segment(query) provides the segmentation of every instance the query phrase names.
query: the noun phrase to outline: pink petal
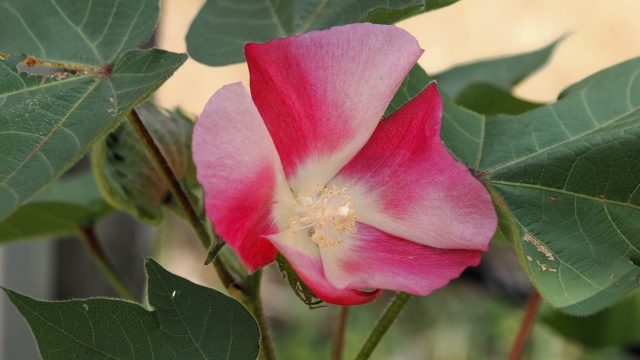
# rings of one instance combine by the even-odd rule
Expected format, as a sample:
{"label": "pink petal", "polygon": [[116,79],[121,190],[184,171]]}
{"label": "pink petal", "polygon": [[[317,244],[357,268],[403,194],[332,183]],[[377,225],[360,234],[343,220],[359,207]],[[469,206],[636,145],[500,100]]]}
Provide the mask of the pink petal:
{"label": "pink petal", "polygon": [[414,38],[404,30],[393,26],[366,24],[353,24],[322,31],[314,31],[303,35],[273,40],[264,44],[246,44],[245,49],[250,75],[252,97],[266,124],[277,148],[288,180],[294,192],[299,192],[316,183],[325,184],[344,166],[367,141],[405,76],[423,52]]}
{"label": "pink petal", "polygon": [[216,233],[222,237],[238,254],[251,272],[274,261],[277,254],[276,249],[262,236],[278,232],[271,217],[271,210],[277,188],[287,186],[277,152],[266,128],[248,93],[239,82],[222,88],[212,96],[195,125],[193,136],[193,157],[197,170],[197,177],[205,192],[205,208],[210,219],[215,226]]}
{"label": "pink petal", "polygon": [[380,294],[382,290],[377,290],[370,292],[361,291],[354,288],[339,289],[327,281],[323,272],[323,266],[316,245],[310,240],[308,236],[294,235],[288,230],[285,232],[273,235],[268,237],[278,250],[289,262],[296,272],[304,282],[316,295],[320,299],[328,303],[343,305],[355,305],[368,303],[376,299]]}
{"label": "pink petal", "polygon": [[442,101],[433,82],[426,89],[380,124],[369,141],[350,163],[343,168],[332,182],[341,188],[346,186],[361,221],[392,235],[430,246],[445,249],[459,249],[486,250],[497,225],[497,219],[490,195],[480,182],[472,176],[464,164],[457,162],[449,153],[440,140],[440,119],[442,112]]}
{"label": "pink petal", "polygon": [[380,288],[406,292],[418,295],[427,295],[434,290],[444,286],[452,279],[457,278],[464,269],[469,266],[475,266],[479,263],[481,256],[481,251],[475,250],[449,250],[430,247],[396,237],[364,224],[358,224],[358,231],[349,241],[342,244],[320,249],[325,275],[332,284],[338,287],[357,288]]}

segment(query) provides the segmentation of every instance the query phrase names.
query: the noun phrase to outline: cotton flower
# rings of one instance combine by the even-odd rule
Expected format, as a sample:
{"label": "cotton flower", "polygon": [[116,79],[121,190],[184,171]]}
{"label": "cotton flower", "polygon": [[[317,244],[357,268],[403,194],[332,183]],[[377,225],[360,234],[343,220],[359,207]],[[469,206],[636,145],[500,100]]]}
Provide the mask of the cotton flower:
{"label": "cotton flower", "polygon": [[305,283],[323,301],[339,304],[357,304],[369,302],[379,295],[379,289],[389,289],[423,295],[443,286],[469,266],[477,265],[495,230],[497,219],[489,194],[463,164],[456,162],[439,138],[442,104],[435,82],[385,120],[380,121],[385,110],[406,75],[423,52],[414,37],[393,25],[353,24],[258,44],[246,44],[245,52],[250,73],[251,96],[240,83],[225,86],[212,96],[195,125],[193,140],[193,154],[199,180],[204,189],[206,211],[217,232],[238,254],[251,272],[274,261],[278,251],[286,258]]}

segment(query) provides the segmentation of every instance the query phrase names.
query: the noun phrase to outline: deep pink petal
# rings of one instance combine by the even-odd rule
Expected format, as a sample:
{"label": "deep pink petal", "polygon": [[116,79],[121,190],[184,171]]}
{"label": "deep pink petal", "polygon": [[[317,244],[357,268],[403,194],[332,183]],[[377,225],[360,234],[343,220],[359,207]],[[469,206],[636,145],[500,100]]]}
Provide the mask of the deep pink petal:
{"label": "deep pink petal", "polygon": [[218,234],[235,250],[251,272],[273,261],[278,253],[269,241],[261,236],[278,232],[271,216],[271,211],[276,189],[286,185],[282,168],[274,145],[265,126],[248,93],[239,82],[222,88],[212,96],[195,125],[193,136],[193,157],[197,170],[197,177],[204,190],[206,211]]}
{"label": "deep pink petal", "polygon": [[356,288],[339,289],[328,282],[324,275],[322,263],[316,246],[308,237],[302,238],[298,235],[293,235],[290,230],[285,232],[269,236],[272,243],[276,246],[278,250],[289,262],[296,272],[308,287],[322,300],[328,303],[343,305],[355,305],[368,303],[376,299],[380,294],[382,290],[377,290],[370,292],[361,291]]}
{"label": "deep pink petal", "polygon": [[338,287],[357,288],[381,288],[406,292],[418,295],[426,295],[445,285],[452,279],[457,278],[464,269],[469,266],[475,266],[479,263],[481,256],[481,251],[475,250],[456,250],[440,249],[427,246],[396,237],[364,224],[358,224],[358,232],[345,243],[321,249],[321,255],[325,275],[332,284]]}
{"label": "deep pink petal", "polygon": [[314,31],[303,35],[273,40],[263,44],[246,44],[245,51],[249,69],[252,97],[270,132],[281,159],[287,178],[294,192],[305,191],[307,186],[317,183],[325,184],[345,165],[366,142],[374,130],[403,79],[422,53],[417,41],[404,30],[391,26],[367,24],[353,24],[322,31]]}
{"label": "deep pink petal", "polygon": [[367,144],[339,173],[333,181],[339,188],[347,187],[362,222],[393,235],[429,246],[446,249],[486,250],[497,226],[497,217],[489,193],[478,180],[474,178],[464,164],[457,162],[449,153],[440,140],[440,119],[442,112],[442,101],[433,82],[426,89],[380,124]]}

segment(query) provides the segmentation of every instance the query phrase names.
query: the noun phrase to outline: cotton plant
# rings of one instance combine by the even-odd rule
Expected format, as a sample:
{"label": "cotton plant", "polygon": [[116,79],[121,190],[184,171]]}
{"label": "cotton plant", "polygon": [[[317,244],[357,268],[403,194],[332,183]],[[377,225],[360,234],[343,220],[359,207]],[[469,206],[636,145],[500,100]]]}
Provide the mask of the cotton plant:
{"label": "cotton plant", "polygon": [[[456,2],[329,2],[318,8],[302,1],[270,8],[258,2],[239,7],[208,0],[193,22],[186,39],[189,55],[203,64],[217,66],[246,61],[250,76],[249,90],[241,82],[211,90],[211,97],[199,115],[160,108],[147,99],[188,57],[159,49],[136,49],[152,32],[160,12],[157,1],[72,1],[0,0],[0,191],[0,242],[5,243],[36,237],[73,234],[80,238],[121,297],[41,301],[5,288],[5,293],[31,327],[42,359],[140,358],[273,359],[279,355],[270,342],[280,334],[271,332],[262,303],[262,272],[275,262],[292,289],[276,300],[301,298],[306,311],[320,312],[341,309],[331,358],[342,358],[348,310],[358,311],[387,293],[393,297],[355,357],[367,360],[412,297],[418,302],[461,276],[464,270],[478,265],[492,246],[510,243],[533,287],[517,336],[513,334],[510,359],[521,358],[541,299],[546,303],[545,323],[566,336],[589,345],[618,346],[640,341],[625,330],[638,324],[633,290],[639,286],[640,206],[640,58],[632,59],[591,76],[564,90],[553,104],[532,103],[513,96],[513,86],[545,63],[554,45],[531,53],[462,66],[431,77],[416,63],[424,51],[412,35],[391,23]],[[140,259],[148,276],[145,297],[139,300],[102,249],[94,226],[116,211],[127,211],[149,227],[164,223],[167,210],[186,220],[202,244],[202,266],[213,266],[223,286],[199,285],[170,272],[154,259]],[[77,178],[57,178],[89,151],[93,170]],[[586,338],[581,329],[616,335]],[[604,330],[589,324],[593,322],[617,324]],[[470,309],[480,302],[471,297],[465,299]]]}

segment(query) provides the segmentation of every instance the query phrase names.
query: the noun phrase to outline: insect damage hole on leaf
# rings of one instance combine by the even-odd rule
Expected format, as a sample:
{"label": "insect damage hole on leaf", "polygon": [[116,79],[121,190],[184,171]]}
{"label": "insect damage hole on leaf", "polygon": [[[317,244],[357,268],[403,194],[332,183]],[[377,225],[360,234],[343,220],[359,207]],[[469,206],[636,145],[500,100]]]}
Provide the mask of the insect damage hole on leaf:
{"label": "insect damage hole on leaf", "polygon": [[[75,64],[56,62],[51,62],[40,59],[30,55],[25,57],[22,61],[17,64],[18,71],[22,73],[26,73],[30,75],[43,76],[45,79],[54,77],[60,80],[69,76],[97,74],[101,79],[107,77],[111,76],[112,70],[109,64],[104,64],[99,67],[90,66],[79,64]],[[3,56],[8,59],[8,55],[0,53],[0,59],[4,60]]]}

